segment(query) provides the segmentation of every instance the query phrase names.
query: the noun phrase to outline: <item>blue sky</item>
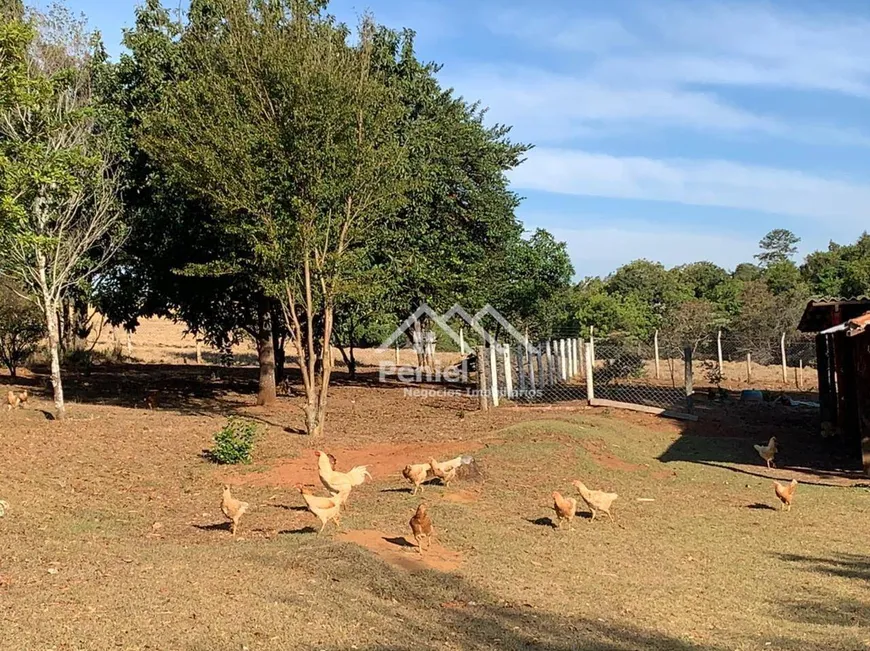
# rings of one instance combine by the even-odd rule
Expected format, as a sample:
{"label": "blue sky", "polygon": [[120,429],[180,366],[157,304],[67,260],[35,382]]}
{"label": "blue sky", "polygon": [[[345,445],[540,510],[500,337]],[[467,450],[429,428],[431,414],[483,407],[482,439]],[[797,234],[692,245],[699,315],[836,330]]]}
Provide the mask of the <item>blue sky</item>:
{"label": "blue sky", "polygon": [[[547,2],[427,0],[333,0],[330,11],[348,22],[370,9],[379,22],[416,29],[421,57],[445,64],[439,78],[469,100],[480,100],[493,120],[513,125],[515,139],[536,144],[525,163],[510,174],[511,184],[525,199],[518,213],[528,228],[545,227],[568,244],[578,276],[605,274],[624,262],[642,257],[673,265],[705,258],[729,268],[753,256],[759,239],[771,228],[790,228],[803,238],[802,252],[826,246],[829,240],[852,241],[868,226],[870,191],[870,4],[856,0],[756,2],[551,0]],[[87,15],[114,54],[120,50],[120,29],[132,25],[135,0],[69,0],[68,6]]]}

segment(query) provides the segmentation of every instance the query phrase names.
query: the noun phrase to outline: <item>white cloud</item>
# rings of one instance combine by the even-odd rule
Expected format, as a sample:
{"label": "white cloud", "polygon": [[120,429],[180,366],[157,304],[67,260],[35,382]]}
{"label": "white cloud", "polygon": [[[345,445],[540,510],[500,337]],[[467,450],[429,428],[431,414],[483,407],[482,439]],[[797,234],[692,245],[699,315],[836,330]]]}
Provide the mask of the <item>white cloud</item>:
{"label": "white cloud", "polygon": [[870,20],[836,13],[827,8],[810,14],[782,5],[777,7],[767,3],[698,1],[637,3],[628,22],[612,18],[557,16],[543,20],[508,11],[495,22],[493,31],[565,51],[585,51],[599,55],[589,71],[594,79],[608,82],[679,85],[698,84],[753,86],[829,91],[870,97]]}
{"label": "white cloud", "polygon": [[[595,275],[604,276],[632,260],[643,258],[662,263],[668,267],[704,260],[712,262],[728,269],[732,269],[741,262],[750,261],[757,250],[757,241],[730,235],[691,232],[684,229],[674,231],[673,226],[663,227],[648,222],[623,222],[615,225],[603,226],[583,226],[576,228],[547,228],[557,240],[566,242],[578,278]],[[550,219],[544,218],[537,221],[545,223]],[[535,227],[533,219],[528,225]]]}
{"label": "white cloud", "polygon": [[662,160],[639,157],[619,157],[576,150],[537,148],[530,152],[527,162],[511,172],[510,179],[515,188],[567,194],[673,202],[694,205],[723,207],[836,221],[843,225],[857,224],[866,220],[867,208],[870,204],[870,187],[843,180],[819,177],[798,171],[745,165],[715,160]]}
{"label": "white cloud", "polygon": [[615,125],[639,125],[676,126],[725,132],[738,131],[758,131],[777,134],[786,131],[787,127],[772,120],[725,104],[709,93],[652,87],[619,87],[530,68],[501,69],[490,66],[467,69],[459,74],[443,75],[444,81],[469,97],[484,97],[494,119],[513,125],[523,133],[545,139],[569,137],[575,135],[594,135],[595,130],[611,128]]}

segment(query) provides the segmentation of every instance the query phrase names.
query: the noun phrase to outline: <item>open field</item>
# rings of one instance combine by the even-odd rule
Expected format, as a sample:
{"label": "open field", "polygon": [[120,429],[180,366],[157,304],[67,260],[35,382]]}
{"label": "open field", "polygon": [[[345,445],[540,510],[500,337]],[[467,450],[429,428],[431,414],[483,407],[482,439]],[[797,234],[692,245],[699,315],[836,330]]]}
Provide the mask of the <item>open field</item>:
{"label": "open field", "polygon": [[[47,421],[48,395],[32,375],[19,380],[40,392],[28,409],[2,413],[3,453],[0,459],[0,495],[11,507],[0,523],[0,649],[371,649],[705,650],[782,649],[870,649],[870,492],[834,466],[809,470],[807,460],[825,457],[808,438],[813,428],[789,409],[766,405],[742,418],[712,412],[690,425],[622,412],[502,409],[481,413],[463,398],[405,399],[400,388],[338,378],[323,446],[337,457],[339,470],[367,462],[375,480],[354,491],[340,535],[330,525],[320,538],[293,482],[318,483],[310,441],[294,433],[302,426],[298,398],[283,398],[275,408],[253,408],[256,381],[253,369],[133,364],[94,369],[88,377],[69,375],[70,421]],[[428,487],[422,497],[430,505],[438,536],[432,552],[422,558],[408,543],[408,520],[418,502],[398,475],[405,463],[471,452],[486,472],[485,481]],[[263,431],[252,466],[230,469],[207,462],[201,454],[230,413],[245,414],[259,423]],[[551,490],[573,494],[570,480],[621,494],[614,507],[615,523],[578,517],[572,533],[551,528]],[[233,542],[218,506],[224,480],[253,507]],[[766,470],[750,446],[774,433],[781,439],[780,470]],[[770,477],[802,481],[792,512],[779,512]],[[157,409],[141,409],[140,395],[150,387],[160,387]]]}

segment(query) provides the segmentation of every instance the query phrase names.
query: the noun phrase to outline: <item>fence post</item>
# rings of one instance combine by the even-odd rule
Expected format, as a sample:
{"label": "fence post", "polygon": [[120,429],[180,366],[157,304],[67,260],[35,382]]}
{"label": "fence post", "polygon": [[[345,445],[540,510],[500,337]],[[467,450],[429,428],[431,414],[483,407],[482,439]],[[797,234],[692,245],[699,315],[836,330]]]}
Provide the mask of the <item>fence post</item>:
{"label": "fence post", "polygon": [[196,347],[196,363],[200,365],[203,363],[202,354],[202,341],[197,337],[195,341]]}
{"label": "fence post", "polygon": [[574,375],[576,376],[580,374],[580,367],[582,364],[581,360],[579,356],[579,338],[573,338],[573,348],[574,370]]}
{"label": "fence post", "polygon": [[131,333],[128,329],[126,332],[126,347],[128,355],[132,355],[132,344]]}
{"label": "fence post", "polygon": [[489,354],[490,360],[490,367],[489,382],[493,407],[499,407],[499,400],[498,377],[496,351],[495,349],[496,343],[491,341]]}
{"label": "fence post", "polygon": [[717,338],[718,368],[720,376],[724,379],[723,361],[722,342],[722,330],[718,330]]}
{"label": "fence post", "polygon": [[660,363],[659,340],[659,333],[657,329],[654,334],[654,349],[655,371],[655,375],[656,379],[660,379]]}
{"label": "fence post", "polygon": [[545,387],[547,385],[546,378],[544,374],[543,363],[543,356],[540,341],[536,347],[536,359],[537,363],[538,377],[541,388]]}
{"label": "fence post", "polygon": [[595,399],[594,388],[594,349],[591,344],[586,346],[585,364],[586,368],[587,400],[590,404]]}
{"label": "fence post", "polygon": [[565,375],[564,368],[564,340],[560,339],[555,342],[555,348],[554,352],[556,360],[556,368],[555,368],[558,382],[559,381],[563,380]]}
{"label": "fence post", "polygon": [[534,360],[532,352],[530,349],[529,344],[528,332],[527,330],[524,339],[523,355],[524,361],[528,366],[528,385],[526,388],[532,391],[536,391],[536,377],[534,365]]}
{"label": "fence post", "polygon": [[594,330],[594,326],[590,326],[589,330],[590,334],[589,342],[589,346],[592,350],[592,354],[591,357],[594,363],[595,357],[595,351]]}
{"label": "fence post", "polygon": [[562,348],[561,346],[562,353],[563,371],[563,375],[562,379],[566,381],[570,378],[570,366],[569,339],[561,339]]}
{"label": "fence post", "polygon": [[548,340],[546,343],[547,371],[549,387],[555,385],[555,375],[553,366],[554,358],[553,351],[552,340]]}
{"label": "fence post", "polygon": [[464,336],[464,328],[460,327],[459,331],[459,335],[460,353],[464,356],[466,352]]}
{"label": "fence post", "polygon": [[510,345],[504,344],[502,348],[504,379],[505,395],[508,399],[512,399],[514,393],[513,388],[512,365],[510,350]]}
{"label": "fence post", "polygon": [[685,365],[685,381],[686,401],[688,413],[693,413],[693,352],[691,347],[686,347],[684,351]]}
{"label": "fence post", "polygon": [[478,373],[477,380],[477,386],[479,401],[479,409],[482,411],[488,411],[488,406],[486,393],[487,387],[486,387],[485,354],[485,346],[478,346],[476,350],[477,360],[477,369]]}
{"label": "fence post", "polygon": [[784,385],[788,381],[787,374],[787,365],[786,350],[785,343],[786,333],[783,333],[781,339],[781,353],[782,369],[783,381]]}
{"label": "fence post", "polygon": [[574,347],[572,338],[568,338],[566,341],[567,350],[566,351],[567,360],[568,378],[569,382],[574,376],[575,372]]}
{"label": "fence post", "polygon": [[580,377],[585,377],[586,373],[586,366],[585,362],[586,348],[585,340],[581,337],[582,338],[578,338],[578,354],[579,366],[578,373],[582,376]]}
{"label": "fence post", "polygon": [[751,352],[747,352],[746,358],[747,370],[747,381],[750,382],[752,378],[751,356]]}
{"label": "fence post", "polygon": [[396,342],[395,349],[395,365],[398,373],[398,368],[400,364],[400,353],[399,346],[398,342]]}
{"label": "fence post", "polygon": [[802,357],[799,361],[799,367],[797,379],[797,386],[799,390],[803,391],[803,381],[804,367]]}

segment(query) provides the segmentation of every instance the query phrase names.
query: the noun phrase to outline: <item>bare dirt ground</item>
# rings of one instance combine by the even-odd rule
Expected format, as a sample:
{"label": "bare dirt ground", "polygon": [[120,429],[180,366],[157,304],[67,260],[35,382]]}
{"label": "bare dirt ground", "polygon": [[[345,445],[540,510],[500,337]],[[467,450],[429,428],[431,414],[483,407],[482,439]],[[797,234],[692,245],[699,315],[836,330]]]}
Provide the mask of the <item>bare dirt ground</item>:
{"label": "bare dirt ground", "polygon": [[[678,651],[870,649],[870,494],[863,479],[846,470],[836,452],[817,441],[812,417],[782,405],[699,404],[700,422],[686,423],[615,410],[506,408],[477,413],[473,401],[456,397],[411,398],[369,376],[352,383],[340,374],[331,399],[327,435],[315,444],[297,433],[302,425],[299,397],[282,398],[274,408],[255,408],[255,369],[202,366],[156,357],[150,364],[97,365],[86,374],[69,373],[70,418],[63,423],[45,418],[51,406],[41,370],[15,381],[0,375],[0,384],[32,388],[37,394],[27,409],[0,413],[0,496],[10,507],[0,522],[0,649],[223,649],[429,650],[502,649],[626,651],[640,649]],[[314,446],[334,453],[340,470],[365,462],[375,478],[354,491],[339,533],[331,523],[320,537],[292,483],[316,483]],[[578,477],[595,489],[619,492],[614,522],[593,522],[582,508],[571,532],[552,528],[551,491],[573,494],[570,482]],[[483,482],[457,482],[446,489],[433,482],[414,498],[399,472],[405,462],[471,453],[486,472]],[[230,413],[257,421],[261,431],[252,465],[232,468],[214,465],[202,455]],[[412,546],[408,521],[420,500],[429,504],[437,535],[429,556]],[[223,481],[252,506],[233,541],[219,507]],[[801,481],[792,512],[780,512],[771,479]],[[774,434],[780,439],[779,468],[768,470],[751,447]],[[144,408],[141,398],[150,391],[159,396],[155,410]],[[134,334],[134,351],[147,345]]]}

